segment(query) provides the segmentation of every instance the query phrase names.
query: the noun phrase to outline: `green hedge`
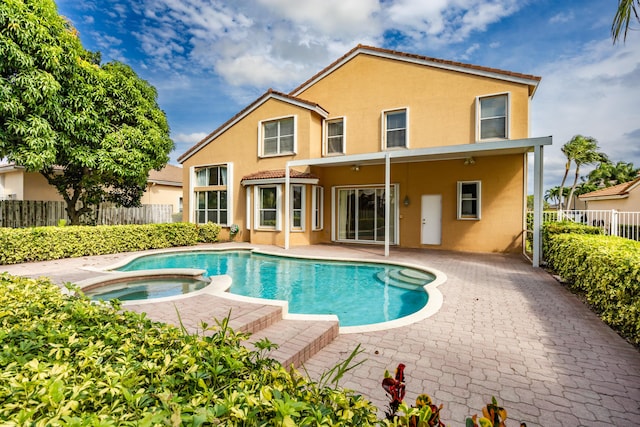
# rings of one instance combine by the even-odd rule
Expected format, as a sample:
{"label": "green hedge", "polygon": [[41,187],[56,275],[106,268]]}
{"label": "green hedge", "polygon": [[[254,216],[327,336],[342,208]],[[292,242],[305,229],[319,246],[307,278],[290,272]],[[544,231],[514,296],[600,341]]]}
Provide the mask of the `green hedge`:
{"label": "green hedge", "polygon": [[98,226],[39,227],[18,229],[0,228],[0,265],[13,264],[34,261],[40,261],[83,256],[108,254],[142,250],[194,245],[200,242],[215,242],[221,227],[216,224],[198,225],[187,223],[168,223],[166,224]]}
{"label": "green hedge", "polygon": [[78,426],[229,425],[266,426],[323,425],[368,426],[376,423],[376,409],[361,397],[337,387],[312,382],[266,357],[264,341],[262,350],[250,351],[241,344],[247,335],[233,332],[224,319],[201,335],[189,335],[180,329],[150,321],[144,314],[122,311],[118,305],[94,304],[84,297],[66,297],[50,281],[20,278],[0,274],[0,285],[0,417],[7,425]]}
{"label": "green hedge", "polygon": [[545,258],[550,268],[568,282],[571,289],[584,295],[587,301],[606,323],[618,331],[636,345],[640,345],[640,242],[617,237],[600,235],[593,231],[593,227],[584,226],[570,227],[549,227],[545,228]]}

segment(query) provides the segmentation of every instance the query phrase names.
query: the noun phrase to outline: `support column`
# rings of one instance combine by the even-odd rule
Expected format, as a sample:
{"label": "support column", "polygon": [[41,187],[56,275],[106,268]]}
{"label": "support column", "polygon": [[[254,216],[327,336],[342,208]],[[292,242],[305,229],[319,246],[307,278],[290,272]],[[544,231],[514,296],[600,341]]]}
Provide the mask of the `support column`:
{"label": "support column", "polygon": [[391,201],[390,192],[390,154],[386,152],[385,161],[385,246],[384,250],[385,254],[385,258],[389,256],[390,236],[390,226],[394,226],[390,222]]}
{"label": "support column", "polygon": [[534,204],[533,233],[533,259],[532,261],[533,267],[539,267],[543,256],[542,249],[542,214],[543,202],[542,198],[543,176],[543,145],[536,145],[534,148]]}

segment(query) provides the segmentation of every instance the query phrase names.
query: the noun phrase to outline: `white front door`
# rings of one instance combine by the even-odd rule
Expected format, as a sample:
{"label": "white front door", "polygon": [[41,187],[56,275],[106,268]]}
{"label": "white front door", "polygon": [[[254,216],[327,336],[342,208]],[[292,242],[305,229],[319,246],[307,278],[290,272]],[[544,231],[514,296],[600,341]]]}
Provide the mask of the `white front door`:
{"label": "white front door", "polygon": [[421,244],[430,245],[441,245],[442,195],[438,194],[434,194],[432,195],[422,195],[421,202]]}

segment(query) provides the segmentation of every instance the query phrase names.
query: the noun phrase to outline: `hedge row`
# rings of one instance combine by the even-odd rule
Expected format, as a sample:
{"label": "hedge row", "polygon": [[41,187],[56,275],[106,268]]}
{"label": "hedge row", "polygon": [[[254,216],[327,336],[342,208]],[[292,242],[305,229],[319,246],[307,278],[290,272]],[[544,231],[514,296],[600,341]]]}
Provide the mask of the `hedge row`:
{"label": "hedge row", "polygon": [[0,419],[7,425],[28,426],[131,426],[182,425],[293,426],[314,425],[370,426],[376,424],[376,409],[360,396],[333,386],[311,382],[292,370],[286,370],[278,363],[266,357],[269,343],[264,341],[257,351],[248,350],[241,343],[248,337],[230,329],[226,320],[221,321],[201,335],[189,335],[180,329],[151,321],[142,314],[121,310],[118,304],[92,304],[86,297],[66,297],[50,281],[19,278],[1,274],[0,279],[0,394]]}
{"label": "hedge row", "polygon": [[216,224],[197,225],[188,223],[169,223],[165,224],[98,226],[39,227],[18,229],[0,228],[0,265],[94,255],[98,255],[181,246],[195,245],[199,242],[216,242],[221,227]]}
{"label": "hedge row", "polygon": [[595,227],[579,226],[550,226],[546,227],[545,257],[549,267],[569,283],[570,289],[584,295],[587,301],[604,321],[623,335],[636,345],[640,345],[640,242],[612,236],[599,235],[592,230]]}

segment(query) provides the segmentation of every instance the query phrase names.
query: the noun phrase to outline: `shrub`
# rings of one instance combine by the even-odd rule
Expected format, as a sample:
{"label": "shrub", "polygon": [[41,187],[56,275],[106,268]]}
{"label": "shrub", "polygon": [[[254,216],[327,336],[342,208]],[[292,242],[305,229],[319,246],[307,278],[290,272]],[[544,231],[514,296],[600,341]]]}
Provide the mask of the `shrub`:
{"label": "shrub", "polygon": [[217,242],[221,227],[220,225],[210,222],[205,224],[198,225],[198,229],[199,241],[205,243],[210,243]]}
{"label": "shrub", "polygon": [[38,227],[18,229],[0,228],[0,264],[13,264],[34,261],[40,261],[82,256],[107,254],[179,246],[194,245],[199,242],[199,233],[195,224],[183,223],[169,223],[165,224],[103,226]]}
{"label": "shrub", "polygon": [[605,322],[618,331],[636,345],[640,345],[640,242],[618,237],[572,233],[570,234],[548,234],[545,255],[550,267],[569,283],[570,289],[584,295],[585,299]]}
{"label": "shrub", "polygon": [[[309,381],[293,370],[287,370],[260,351],[249,351],[241,343],[248,335],[235,332],[228,327],[228,320],[217,322],[215,327],[203,326],[203,335],[187,335],[183,330],[150,321],[145,315],[120,310],[119,304],[93,304],[84,297],[66,297],[50,281],[19,278],[1,274],[0,279],[0,339],[3,347],[0,353],[0,417],[7,425],[194,425],[319,425],[370,426],[376,423],[375,408],[361,397],[336,386],[332,387]],[[263,341],[262,349],[270,346]]]}

